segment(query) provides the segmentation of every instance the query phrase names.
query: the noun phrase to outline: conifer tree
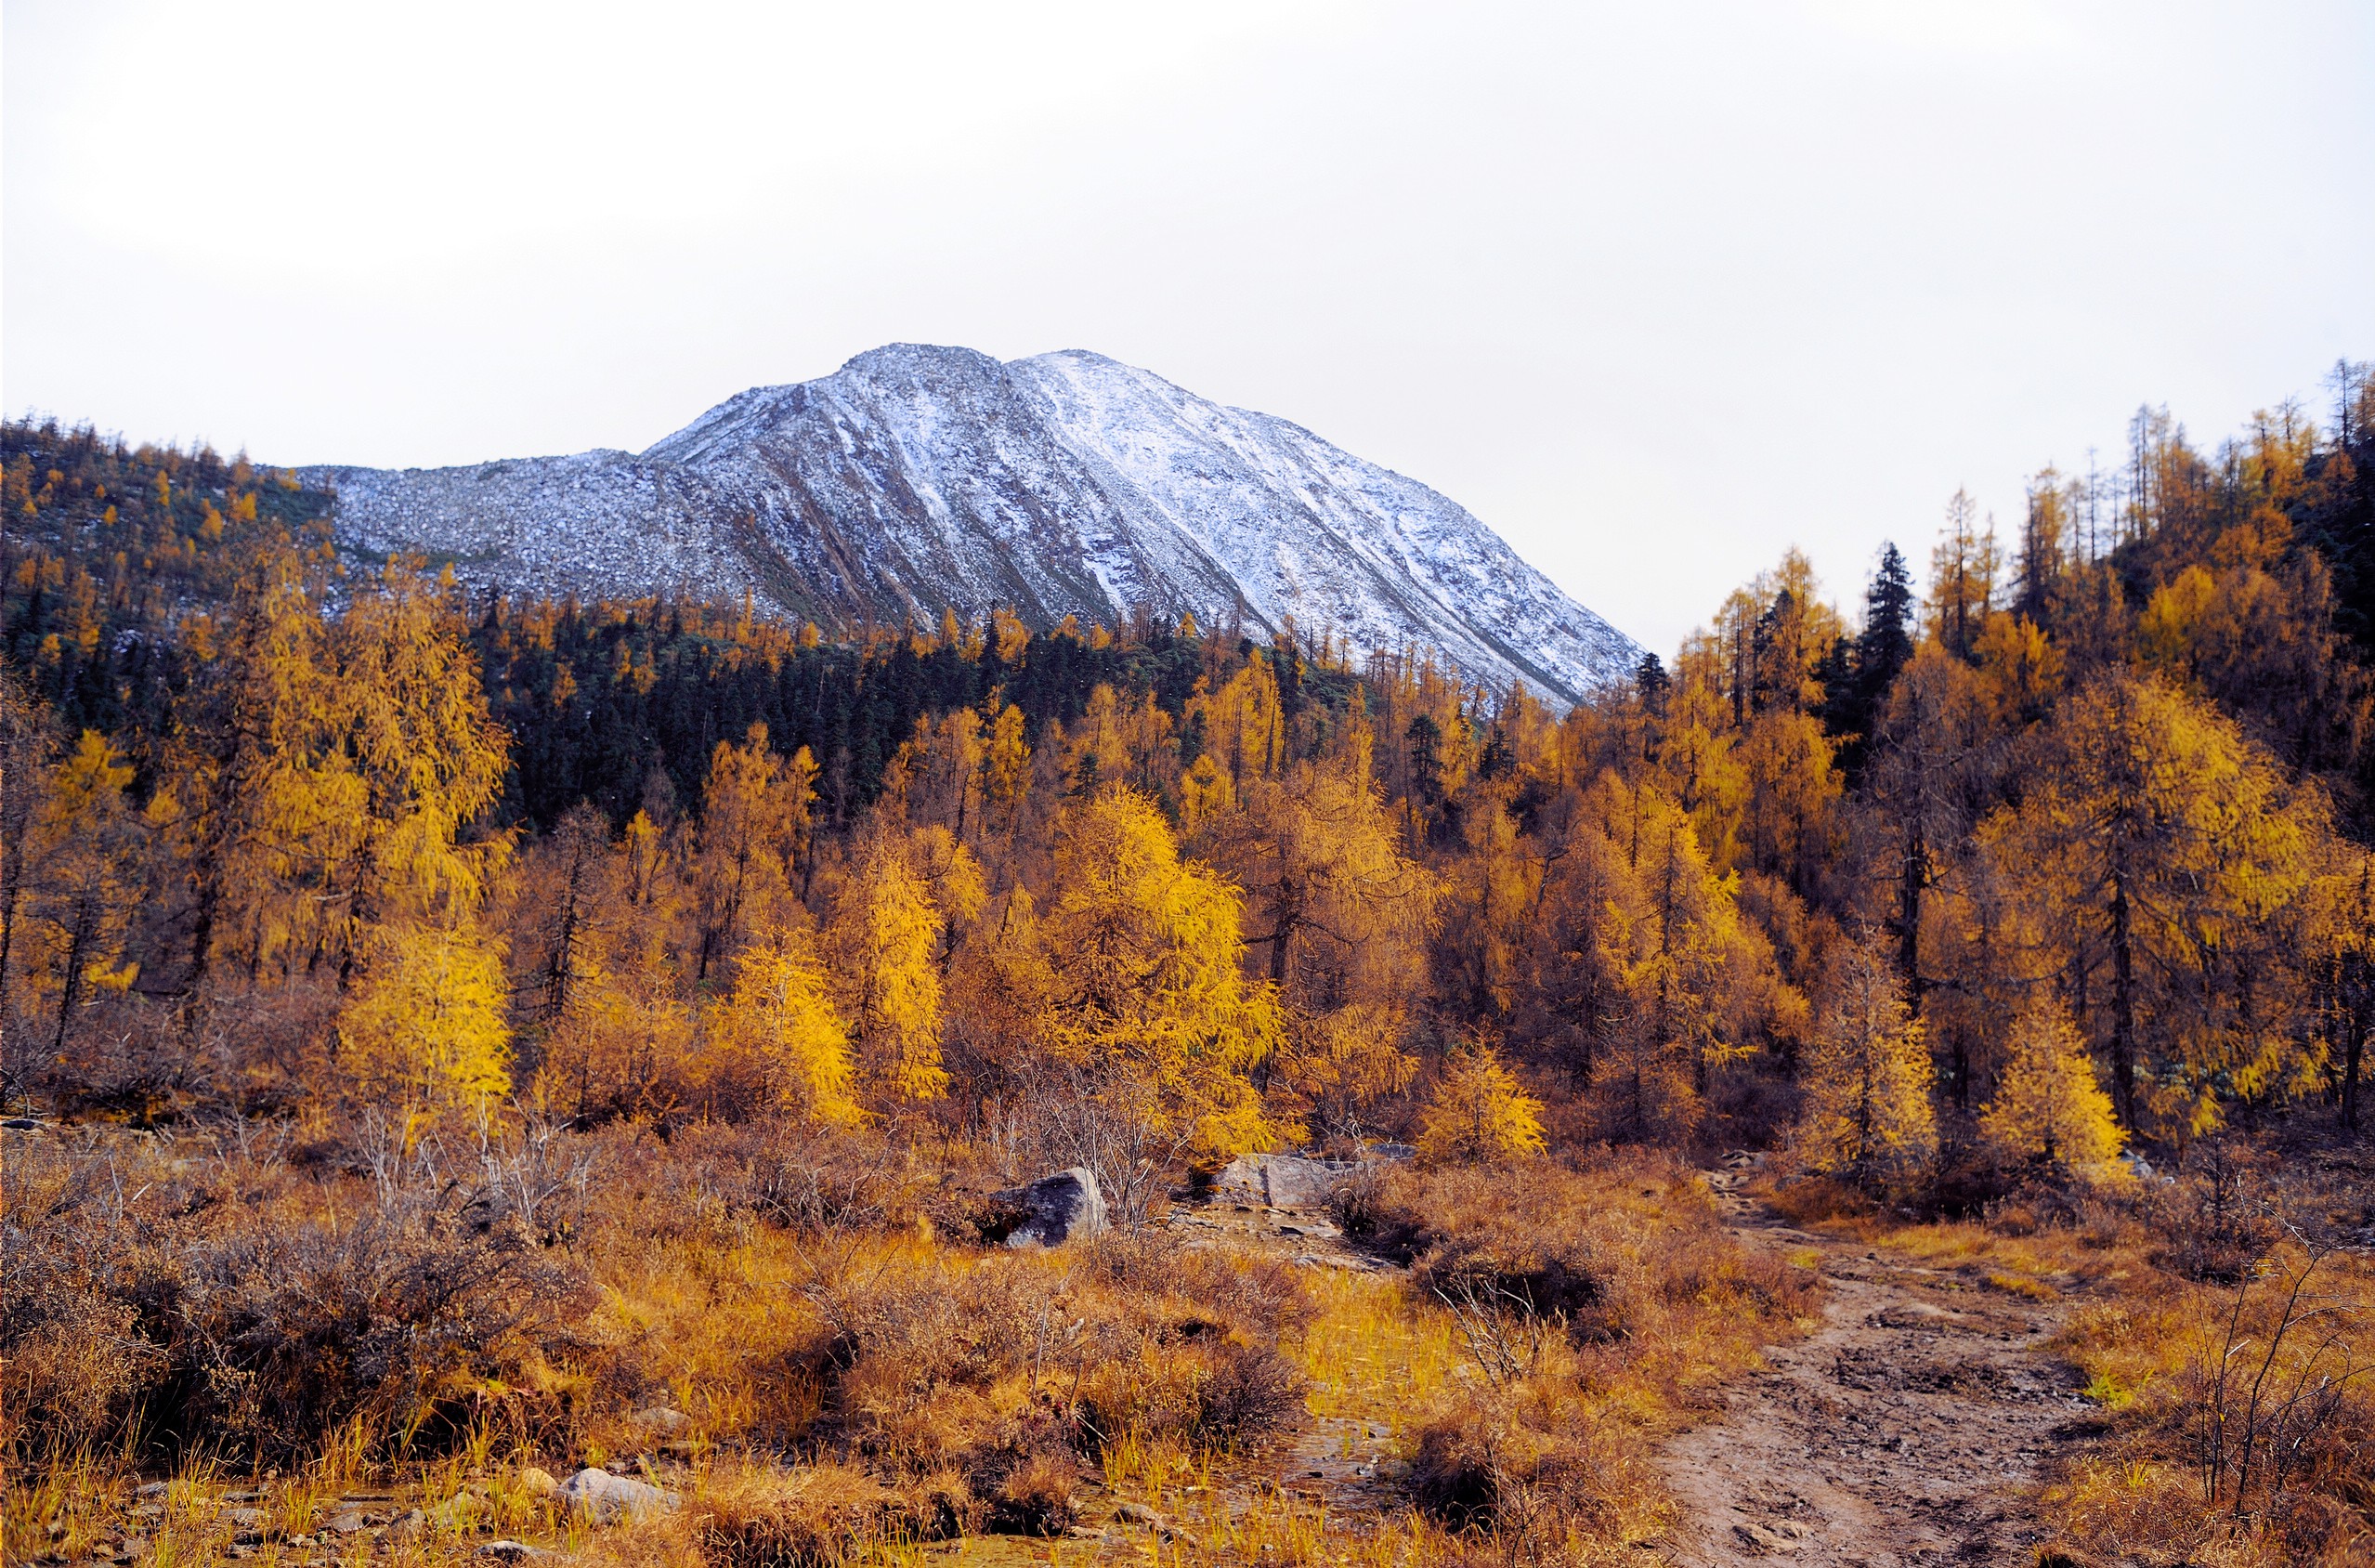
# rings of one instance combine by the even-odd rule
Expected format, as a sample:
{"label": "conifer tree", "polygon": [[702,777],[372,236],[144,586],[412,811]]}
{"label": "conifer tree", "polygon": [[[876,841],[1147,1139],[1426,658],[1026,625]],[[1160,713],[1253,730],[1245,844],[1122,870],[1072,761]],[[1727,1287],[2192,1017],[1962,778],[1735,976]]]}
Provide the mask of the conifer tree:
{"label": "conifer tree", "polygon": [[489,713],[475,651],[460,633],[450,570],[442,580],[427,579],[410,562],[399,558],[354,600],[335,629],[335,716],[346,763],[360,785],[352,797],[361,817],[345,867],[332,881],[355,931],[387,922],[455,917],[477,907],[506,846],[501,842],[464,843],[462,832],[493,804],[502,787],[510,739]]}
{"label": "conifer tree", "polygon": [[2042,1160],[2079,1175],[2099,1180],[2107,1173],[2123,1143],[2109,1100],[2100,1087],[2083,1036],[2059,1003],[2037,1003],[2022,1010],[2013,1025],[2004,1070],[1979,1122],[1986,1136],[2014,1158]]}
{"label": "conifer tree", "polygon": [[1982,528],[1975,501],[1960,490],[1948,504],[1946,524],[1933,555],[1929,612],[1929,634],[1957,658],[1970,659],[1987,618],[1994,608],[2002,561],[1991,517]]}
{"label": "conifer tree", "polygon": [[737,945],[747,922],[769,921],[774,902],[789,893],[793,869],[809,827],[816,771],[804,750],[788,762],[773,751],[766,725],[753,722],[741,747],[719,740],[711,757],[691,870],[696,897],[703,916],[696,978],[704,978]]}
{"label": "conifer tree", "polygon": [[1164,1112],[1202,1154],[1221,1158],[1269,1143],[1272,1134],[1248,1075],[1275,1047],[1279,1028],[1274,993],[1247,981],[1242,971],[1241,901],[1234,886],[1199,863],[1181,861],[1171,831],[1154,802],[1116,786],[1070,812],[1057,842],[1051,901],[1043,926],[1055,1000],[1045,1040],[1059,1057],[1077,1063],[1124,1065],[1153,1091]]}
{"label": "conifer tree", "polygon": [[[2223,1082],[2230,1094],[2277,1091],[2306,1069],[2290,1010],[2306,1000],[2296,987],[2270,985],[2285,967],[2269,960],[2294,944],[2292,919],[2306,919],[2325,835],[2318,799],[2287,790],[2280,770],[2227,719],[2158,680],[2109,672],[2061,704],[2027,791],[1980,826],[1979,843],[2039,913],[2043,961],[2083,1003],[2081,1016],[2110,1059],[2113,1100],[2124,1127],[2139,1127],[2144,1074],[2166,1077],[2164,1089]],[[2187,1117],[2215,1117],[2215,1105],[2193,1096]]]}
{"label": "conifer tree", "polygon": [[1452,1053],[1422,1117],[1417,1146],[1421,1157],[1431,1163],[1505,1164],[1542,1153],[1546,1147],[1539,1101],[1525,1092],[1491,1048],[1480,1042]]}
{"label": "conifer tree", "polygon": [[86,728],[72,751],[51,767],[30,829],[27,874],[33,927],[45,957],[42,967],[58,998],[50,1048],[62,1051],[75,1015],[96,989],[123,989],[136,978],[137,966],[123,967],[124,942],[135,909],[145,824],[124,798],[134,770],[109,740]]}
{"label": "conifer tree", "polygon": [[1807,1066],[1805,1113],[1796,1143],[1810,1169],[1873,1186],[1907,1177],[1929,1162],[1936,1149],[1935,1114],[1931,1099],[1932,1068],[1922,1026],[1914,1018],[1889,962],[1868,943],[1860,943],[1844,954],[1827,1005],[1820,1015]]}
{"label": "conifer tree", "polygon": [[398,1098],[411,1117],[500,1096],[510,1089],[510,1033],[505,1018],[508,988],[501,951],[472,924],[418,921],[374,928],[368,938],[361,980],[339,1015],[338,1065],[355,1090],[367,1098]]}
{"label": "conifer tree", "polygon": [[855,1125],[863,1116],[852,1095],[854,1078],[847,1027],[832,1003],[830,980],[808,932],[785,927],[744,949],[737,962],[731,997],[711,1009],[709,1026],[721,1047],[754,1057],[776,1102],[813,1121],[827,1125]]}
{"label": "conifer tree", "polygon": [[930,1100],[945,1091],[949,1078],[942,1065],[942,991],[938,951],[946,921],[925,881],[909,863],[907,846],[880,822],[859,845],[852,865],[835,891],[829,934],[853,1037],[865,1073],[896,1099]]}

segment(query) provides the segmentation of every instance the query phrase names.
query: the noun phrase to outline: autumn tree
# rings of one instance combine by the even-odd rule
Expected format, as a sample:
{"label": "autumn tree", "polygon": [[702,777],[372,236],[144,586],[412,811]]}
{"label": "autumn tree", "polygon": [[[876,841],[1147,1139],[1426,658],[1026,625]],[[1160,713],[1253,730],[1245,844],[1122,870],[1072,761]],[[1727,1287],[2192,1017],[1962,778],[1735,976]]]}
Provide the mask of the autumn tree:
{"label": "autumn tree", "polygon": [[1846,950],[1816,1029],[1806,1072],[1806,1109],[1796,1142],[1809,1168],[1872,1185],[1903,1178],[1925,1167],[1936,1150],[1929,1054],[1921,1029],[1887,960],[1866,942]]}
{"label": "autumn tree", "polygon": [[1787,1016],[1799,1000],[1774,972],[1769,946],[1740,919],[1733,884],[1715,872],[1688,817],[1652,783],[1629,784],[1611,775],[1595,786],[1587,807],[1611,853],[1598,864],[1611,874],[1597,884],[1604,901],[1589,925],[1594,971],[1609,977],[1612,991],[1597,1006],[1603,1039],[1597,1051],[1599,1093],[1618,1130],[1632,1138],[1687,1129],[1693,1123],[1715,1070],[1754,1050],[1761,1031]]}
{"label": "autumn tree", "polygon": [[501,1096],[511,1089],[511,1037],[506,1018],[507,983],[501,949],[470,923],[416,921],[372,927],[365,934],[359,980],[338,1019],[336,1050],[342,1074],[363,1098],[396,1100],[410,1119]]}
{"label": "autumn tree", "polygon": [[1405,1088],[1416,1065],[1400,1046],[1409,1000],[1424,974],[1424,943],[1437,903],[1436,881],[1401,849],[1399,831],[1371,774],[1369,733],[1357,727],[1337,754],[1298,764],[1276,777],[1253,777],[1236,809],[1217,813],[1205,832],[1215,857],[1233,868],[1246,885],[1245,941],[1259,957],[1282,1004],[1283,1039],[1277,1071],[1299,1101],[1344,1126],[1377,1097]]}
{"label": "autumn tree", "polygon": [[15,971],[22,957],[21,938],[31,884],[26,871],[34,847],[33,826],[43,794],[41,777],[47,739],[46,716],[14,668],[0,660],[0,1029],[10,1031],[12,1049],[7,1052],[7,1095],[21,1096],[28,1091],[29,1060],[25,1031],[17,1025]]}
{"label": "autumn tree", "polygon": [[57,998],[50,1048],[62,1051],[75,1015],[96,990],[123,990],[137,975],[137,965],[124,965],[124,947],[137,900],[144,822],[124,797],[134,771],[107,739],[85,729],[73,751],[49,769],[28,830],[26,882],[33,891],[29,913],[40,957],[37,971]]}
{"label": "autumn tree", "polygon": [[1982,527],[1976,502],[1960,489],[1948,503],[1945,524],[1933,555],[1927,629],[1934,640],[1957,658],[1970,658],[1986,620],[1995,608],[2002,561],[1991,518]]}
{"label": "autumn tree", "polygon": [[1896,939],[1898,969],[1917,1009],[1931,977],[1922,952],[1925,901],[1988,801],[1998,736],[1983,689],[1970,666],[1935,640],[1924,643],[1899,674],[1875,724],[1866,784],[1866,833],[1875,840],[1868,861],[1886,881],[1889,927]]}
{"label": "autumn tree", "polygon": [[2022,1010],[2014,1021],[2003,1074],[1980,1119],[1981,1131],[2013,1158],[2042,1161],[2093,1181],[2105,1179],[2123,1143],[2108,1097],[2102,1091],[2084,1037],[2061,1005],[2042,1000]]}
{"label": "autumn tree", "polygon": [[329,883],[354,932],[404,921],[461,918],[484,899],[489,874],[503,860],[499,841],[468,842],[463,834],[498,797],[506,764],[509,738],[490,717],[475,652],[463,636],[452,601],[450,578],[432,581],[400,558],[355,598],[333,630],[334,713],[345,766],[358,782],[348,798],[360,816],[343,866],[333,871]]}
{"label": "autumn tree", "polygon": [[1209,868],[1181,858],[1171,830],[1151,800],[1117,786],[1072,809],[1060,830],[1043,931],[1054,1005],[1043,1043],[1060,1058],[1076,1063],[1119,1065],[1155,1091],[1166,1116],[1202,1153],[1220,1157],[1269,1144],[1272,1135],[1248,1074],[1277,1044],[1276,999],[1269,987],[1249,982],[1242,971],[1241,901],[1237,889]]}
{"label": "autumn tree", "polygon": [[[223,615],[193,624],[189,642],[201,660],[194,678],[176,699],[165,758],[164,795],[190,904],[185,987],[195,990],[228,956],[251,982],[343,938],[320,927],[332,871],[361,849],[372,810],[367,777],[343,740],[361,738],[342,721],[362,718],[365,683],[384,671],[360,661],[350,686],[332,665],[330,631],[316,608],[300,557],[283,543],[249,551]],[[463,725],[472,745],[485,745],[483,731]],[[463,784],[470,799],[481,792],[473,779]],[[406,809],[382,795],[383,809]]]}
{"label": "autumn tree", "polygon": [[691,868],[694,898],[703,916],[696,978],[704,978],[737,944],[749,921],[769,919],[773,903],[789,895],[797,858],[809,829],[816,769],[804,749],[787,761],[771,749],[766,725],[753,723],[741,747],[721,740],[714,749],[702,795],[700,819]]}
{"label": "autumn tree", "polygon": [[828,940],[860,1065],[867,1078],[897,1100],[924,1100],[944,1093],[949,1078],[942,1065],[943,937],[949,921],[944,899],[969,917],[981,903],[980,878],[969,853],[937,827],[913,841],[885,822],[877,822],[856,843],[850,864],[835,882]]}
{"label": "autumn tree", "polygon": [[1504,1164],[1542,1153],[1546,1145],[1542,1129],[1542,1103],[1525,1092],[1490,1047],[1477,1043],[1454,1052],[1446,1061],[1441,1078],[1422,1115],[1417,1143],[1420,1157],[1432,1163]]}
{"label": "autumn tree", "polygon": [[2113,1099],[2123,1127],[2140,1127],[2146,1077],[2174,1117],[2216,1118],[2215,1084],[2230,1095],[2256,1096],[2287,1088],[2303,1068],[2291,1011],[2303,1001],[2291,955],[2299,949],[2288,917],[2302,916],[2329,839],[2316,795],[2289,788],[2280,771],[2222,714],[2156,679],[2115,673],[2100,677],[2063,703],[2045,734],[2045,749],[2018,803],[2000,809],[1980,827],[1979,843],[2041,913],[2042,968],[2056,978],[2110,1061]]}
{"label": "autumn tree", "polygon": [[863,1117],[853,1093],[855,1078],[847,1026],[833,1004],[831,981],[809,932],[785,926],[743,949],[737,963],[732,993],[709,1012],[713,1052],[732,1065],[750,1065],[775,1102],[815,1123],[852,1126]]}

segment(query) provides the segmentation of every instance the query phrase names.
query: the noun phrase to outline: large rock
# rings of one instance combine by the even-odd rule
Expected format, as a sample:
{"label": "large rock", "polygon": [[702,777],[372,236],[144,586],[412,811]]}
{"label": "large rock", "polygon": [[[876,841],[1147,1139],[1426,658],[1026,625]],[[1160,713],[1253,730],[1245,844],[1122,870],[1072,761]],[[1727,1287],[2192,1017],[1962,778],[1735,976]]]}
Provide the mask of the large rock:
{"label": "large rock", "polygon": [[1241,1203],[1281,1209],[1315,1209],[1326,1206],[1337,1183],[1358,1168],[1357,1162],[1316,1159],[1294,1155],[1251,1154],[1239,1156],[1214,1177],[1214,1196]]}
{"label": "large rock", "polygon": [[1024,1185],[992,1194],[991,1202],[998,1211],[1004,1244],[1009,1247],[1053,1246],[1096,1235],[1106,1227],[1106,1209],[1094,1173],[1083,1167],[1073,1167]]}
{"label": "large rock", "polygon": [[673,1509],[678,1504],[674,1496],[648,1483],[590,1467],[578,1471],[559,1486],[557,1497],[569,1511],[592,1522],[606,1524]]}

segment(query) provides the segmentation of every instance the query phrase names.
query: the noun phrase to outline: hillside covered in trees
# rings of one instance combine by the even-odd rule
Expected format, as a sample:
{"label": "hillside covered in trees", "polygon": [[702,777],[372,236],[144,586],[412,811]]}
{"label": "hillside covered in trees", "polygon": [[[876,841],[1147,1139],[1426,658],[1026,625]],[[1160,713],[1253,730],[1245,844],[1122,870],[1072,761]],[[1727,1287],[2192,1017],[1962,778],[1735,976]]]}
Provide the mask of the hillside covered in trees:
{"label": "hillside covered in trees", "polygon": [[[2285,1457],[2204,1468],[2176,1330],[2162,1379],[2107,1403],[2128,1468],[2070,1472],[2053,1514],[2074,1553],[2156,1499],[2173,1554],[2213,1540],[2237,1561],[2346,1561],[2368,1540],[2370,1390],[2319,1357],[2368,1358],[2364,1130],[2375,960],[2375,378],[2355,367],[2322,420],[2279,410],[2208,453],[2150,410],[2114,475],[2036,475],[2023,516],[1998,526],[1955,497],[1922,579],[1894,545],[1845,612],[1794,552],[1731,595],[1685,647],[1572,711],[1456,683],[1417,649],[1357,657],[1320,631],[1258,643],[1221,626],[788,628],[728,604],[472,600],[431,562],[340,556],[322,494],[273,469],[25,424],[7,426],[0,992],[11,1156],[5,1439],[14,1466],[176,1463],[199,1447],[238,1467],[605,1451],[641,1401],[696,1407],[706,1452],[829,1454],[880,1485],[944,1487],[958,1516],[1044,1522],[1084,1465],[1118,1488],[1145,1453],[1250,1454],[1330,1375],[1298,1285],[1241,1271],[1164,1282],[1119,1251],[1060,1299],[1109,1340],[1064,1397],[996,1393],[1025,1363],[978,1345],[893,1396],[925,1303],[1023,1287],[984,1248],[980,1195],[1066,1166],[1092,1170],[1125,1238],[1246,1152],[1416,1146],[1417,1159],[1343,1211],[1442,1287],[1364,1305],[1372,1341],[1427,1321],[1553,1323],[1565,1352],[1447,1383],[1408,1432],[1410,1521],[1391,1552],[1589,1558],[1671,1522],[1654,1484],[1574,1457],[1642,1449],[1802,1313],[1807,1289],[1706,1231],[1689,1172],[1749,1150],[1803,1213],[1867,1223],[2056,1226],[2136,1258],[2138,1301],[2221,1300],[2272,1271],[2359,1292],[2325,1347],[2268,1364],[2327,1403],[2287,1417]],[[769,1246],[811,1270],[804,1295],[750,1313],[750,1347],[674,1339],[699,1313],[657,1280],[723,1280]],[[1499,1181],[1568,1232],[1479,1241],[1475,1181]],[[1610,1224],[1639,1182],[1674,1184],[1621,1282]],[[1573,1246],[1569,1296],[1476,1297],[1474,1280],[1557,1275],[1514,1255]],[[1150,1372],[1128,1388],[1082,1382],[1127,1346]],[[892,1271],[905,1305],[849,1306]]]}

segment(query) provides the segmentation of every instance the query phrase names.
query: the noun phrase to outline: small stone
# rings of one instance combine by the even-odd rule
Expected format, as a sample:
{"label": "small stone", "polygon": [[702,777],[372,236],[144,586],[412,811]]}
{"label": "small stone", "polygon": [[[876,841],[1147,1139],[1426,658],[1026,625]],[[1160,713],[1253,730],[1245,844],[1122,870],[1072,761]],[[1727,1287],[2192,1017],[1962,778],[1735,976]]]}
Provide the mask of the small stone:
{"label": "small stone", "polygon": [[1744,1546],[1756,1552],[1788,1552],[1797,1550],[1810,1533],[1806,1526],[1782,1520],[1770,1526],[1744,1523],[1734,1524],[1734,1534]]}
{"label": "small stone", "polygon": [[391,1535],[400,1537],[416,1535],[425,1530],[427,1523],[426,1516],[419,1508],[409,1509],[395,1520],[389,1527]]}
{"label": "small stone", "polygon": [[520,1472],[519,1483],[522,1489],[530,1495],[542,1498],[549,1498],[559,1491],[559,1483],[550,1473],[539,1467],[529,1466]]}
{"label": "small stone", "polygon": [[681,1431],[689,1424],[690,1418],[683,1412],[662,1405],[655,1405],[635,1413],[632,1418],[639,1426],[660,1432],[672,1434]]}
{"label": "small stone", "polygon": [[359,1532],[367,1528],[370,1522],[359,1509],[347,1509],[324,1522],[319,1528],[321,1533],[340,1535],[348,1535]]}

